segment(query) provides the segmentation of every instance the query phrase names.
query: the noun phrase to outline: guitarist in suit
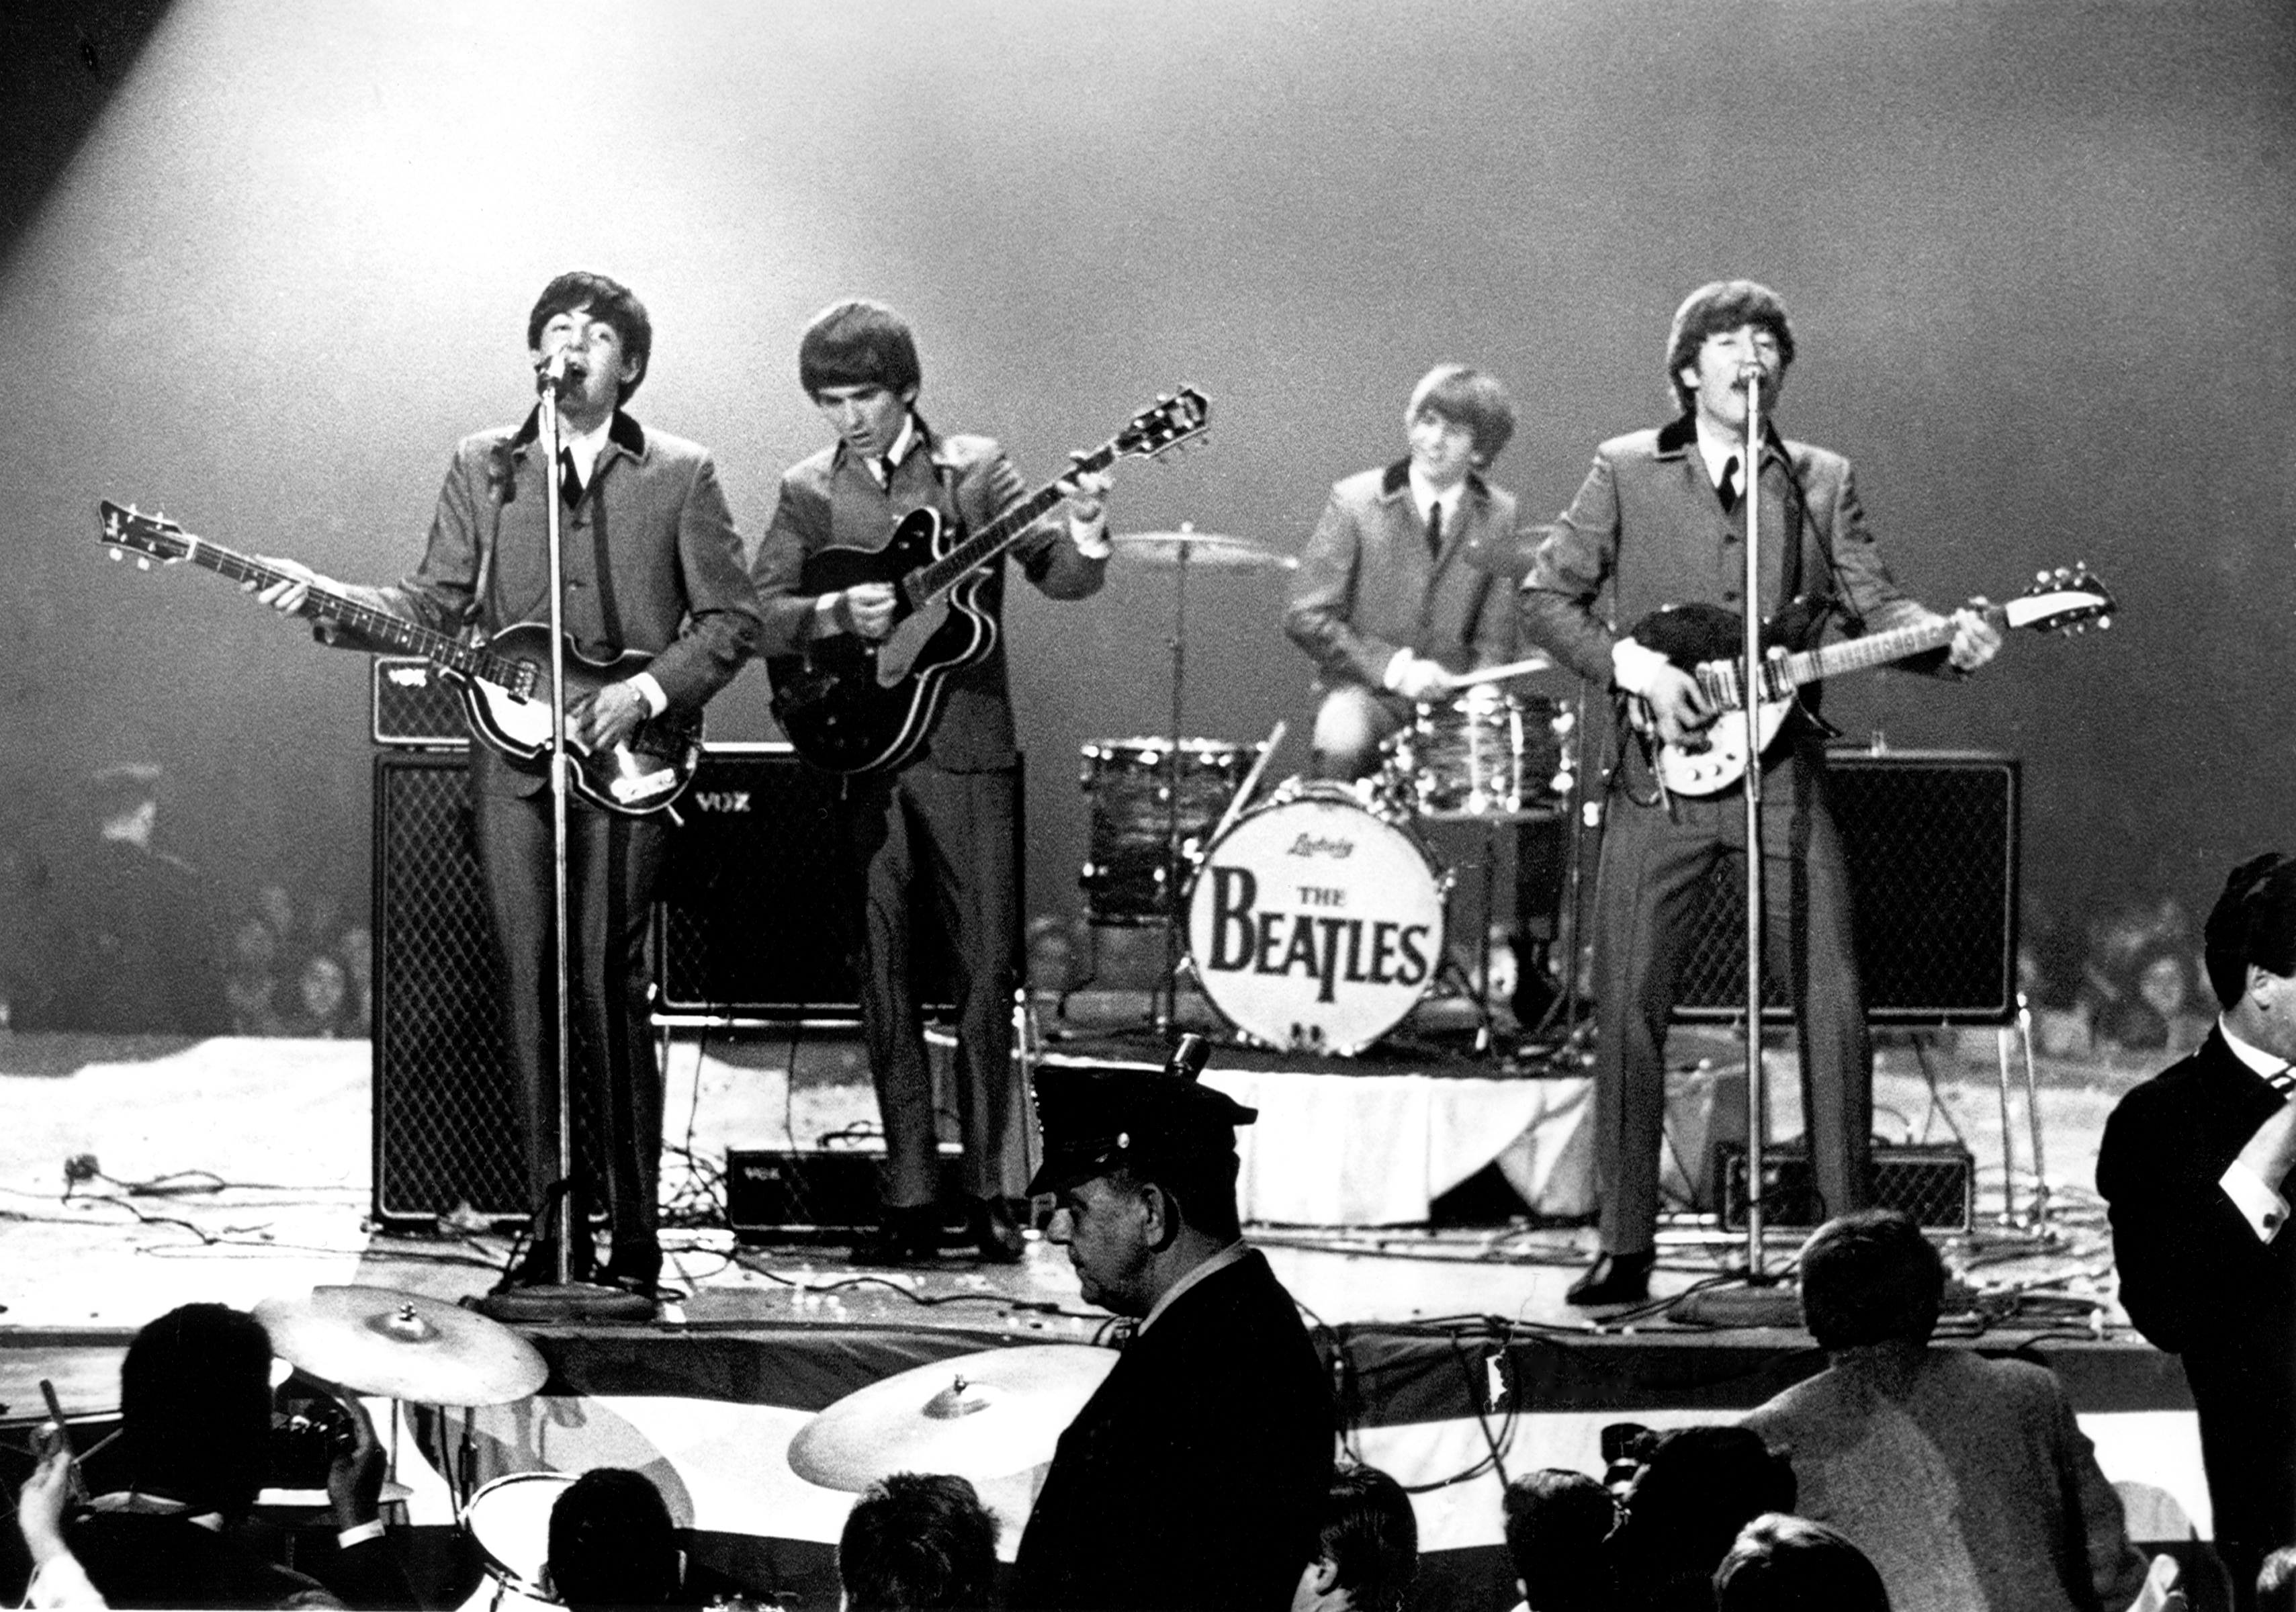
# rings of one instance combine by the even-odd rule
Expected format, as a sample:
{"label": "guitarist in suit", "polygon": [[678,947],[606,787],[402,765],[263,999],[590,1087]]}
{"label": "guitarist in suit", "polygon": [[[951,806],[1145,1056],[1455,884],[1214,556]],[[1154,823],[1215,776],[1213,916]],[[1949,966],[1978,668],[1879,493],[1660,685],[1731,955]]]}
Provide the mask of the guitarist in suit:
{"label": "guitarist in suit", "polygon": [[[537,368],[564,356],[561,413],[564,619],[575,647],[594,660],[636,651],[652,658],[647,667],[570,705],[569,742],[603,749],[628,738],[647,717],[695,712],[737,673],[754,649],[760,620],[732,516],[709,453],[693,443],[644,427],[624,407],[646,374],[652,333],[647,311],[629,289],[602,274],[574,271],[552,280],[530,311],[526,339]],[[574,1078],[588,1090],[574,1109],[598,1120],[612,1245],[605,1279],[651,1294],[660,1272],[657,1192],[664,1088],[648,1019],[645,930],[667,850],[668,826],[660,817],[617,814],[570,798],[570,1020],[577,1025]],[[324,577],[266,586],[259,596],[285,613],[317,613],[309,584],[440,632],[474,626],[485,634],[548,617],[545,468],[537,411],[520,425],[469,436],[455,450],[418,569],[395,588],[344,587]],[[504,973],[504,1038],[516,1068],[529,1190],[538,1208],[557,1174],[553,814],[546,765],[517,765],[484,745],[473,746],[470,778],[476,837]],[[554,1281],[558,1250],[547,1237],[531,1249],[520,1274],[529,1283]],[[321,614],[321,641],[364,651],[376,646]],[[588,1273],[591,1249],[568,1251],[576,1275]]]}
{"label": "guitarist in suit", "polygon": [[[1612,623],[1637,624],[1659,608],[1700,601],[1768,617],[1798,595],[1817,601],[1791,650],[1811,648],[1831,625],[1852,634],[1937,620],[1895,584],[1866,524],[1849,462],[1839,454],[1767,432],[1758,451],[1748,449],[1749,376],[1759,375],[1766,416],[1796,352],[1784,307],[1774,290],[1748,280],[1714,282],[1693,292],[1676,313],[1666,351],[1666,372],[1682,413],[1670,424],[1605,441],[1571,504],[1538,541],[1519,597],[1526,636],[1593,683],[1643,702],[1660,740],[1693,743],[1717,716],[1686,671]],[[1598,871],[1595,975],[1598,1017],[1596,1141],[1601,1254],[1568,1295],[1576,1305],[1629,1302],[1644,1297],[1654,1252],[1664,1092],[1663,1050],[1683,945],[1711,866],[1725,856],[1744,859],[1743,804],[1734,789],[1701,798],[1667,796],[1628,758],[1611,773]],[[1870,1204],[1870,1056],[1841,850],[1826,800],[1822,730],[1798,712],[1761,760],[1766,959],[1790,972],[1813,1180],[1828,1218]],[[1997,653],[2001,634],[1974,610],[1961,610],[1944,660],[1965,674]],[[1751,459],[1760,479],[1761,598],[1742,601],[1745,467]]]}
{"label": "guitarist in suit", "polygon": [[1453,689],[1453,675],[1508,659],[1516,631],[1509,589],[1465,557],[1486,547],[1512,545],[1516,526],[1516,498],[1485,480],[1485,472],[1511,438],[1516,420],[1510,399],[1497,379],[1463,364],[1445,364],[1429,372],[1414,388],[1405,415],[1408,457],[1338,482],[1303,552],[1284,625],[1288,635],[1316,661],[1324,691],[1311,738],[1315,776],[1351,781],[1377,767],[1379,745],[1411,718],[1414,701],[1439,700]]}
{"label": "guitarist in suit", "polygon": [[[841,795],[841,830],[865,887],[860,911],[840,914],[854,968],[887,1149],[883,1222],[855,1251],[865,1263],[904,1263],[931,1256],[939,1248],[938,1132],[913,967],[911,903],[918,887],[931,890],[952,946],[957,1018],[955,1084],[972,1239],[984,1259],[1015,1262],[1025,1247],[1009,1202],[1025,1191],[1025,1095],[1012,1071],[1020,766],[1001,626],[987,655],[950,673],[937,719],[922,748],[901,767],[849,777]],[[869,580],[829,592],[807,592],[806,563],[827,549],[883,549],[905,515],[931,506],[948,523],[978,532],[1026,493],[1022,481],[996,441],[979,436],[936,434],[914,408],[922,376],[913,331],[899,314],[874,300],[848,299],[823,310],[802,333],[799,353],[800,382],[834,432],[835,442],[784,472],[774,516],[752,563],[765,622],[761,654],[783,657],[836,634],[883,641],[895,623],[893,584]],[[1023,575],[1047,598],[1078,601],[1101,589],[1111,549],[1105,518],[1106,478],[1086,474],[1071,481],[1065,520],[1032,528],[1009,550]],[[993,623],[1000,617],[1004,568],[996,558],[980,588],[978,604]]]}
{"label": "guitarist in suit", "polygon": [[2235,1606],[2249,1606],[2263,1558],[2296,1540],[2296,1236],[2287,1226],[2296,1185],[2296,858],[2271,853],[2234,869],[2203,929],[2206,971],[2224,1010],[2198,1051],[2125,1096],[2108,1119],[2098,1157],[2097,1186],[2109,1206],[2122,1306],[2148,1341],[2180,1355],[2197,1412],[2217,1545],[2233,1575]]}

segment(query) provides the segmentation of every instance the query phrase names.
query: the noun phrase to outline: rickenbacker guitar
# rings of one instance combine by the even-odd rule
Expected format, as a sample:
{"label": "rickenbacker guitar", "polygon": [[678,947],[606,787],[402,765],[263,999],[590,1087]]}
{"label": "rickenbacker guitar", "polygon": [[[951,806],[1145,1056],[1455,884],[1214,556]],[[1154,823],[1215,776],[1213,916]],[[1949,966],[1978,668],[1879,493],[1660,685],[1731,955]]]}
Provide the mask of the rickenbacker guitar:
{"label": "rickenbacker guitar", "polygon": [[[800,571],[800,591],[809,597],[870,582],[892,584],[895,598],[892,628],[882,642],[841,633],[808,643],[800,654],[767,659],[774,712],[791,745],[806,760],[829,772],[857,773],[897,768],[911,758],[931,733],[950,675],[987,657],[996,644],[999,624],[978,600],[992,562],[1066,497],[1056,480],[1011,505],[975,534],[947,527],[936,509],[922,508],[904,517],[882,548],[829,547],[807,557]],[[1185,387],[1138,414],[1111,439],[1075,461],[1075,470],[1096,473],[1121,457],[1155,458],[1207,430],[1210,404],[1201,392]]]}
{"label": "rickenbacker guitar", "polygon": [[[481,644],[414,624],[324,588],[315,587],[306,614],[346,624],[370,639],[426,658],[456,687],[477,736],[504,757],[520,763],[541,763],[551,749],[552,718],[549,694],[549,629],[544,623],[523,623],[506,627]],[[627,739],[606,749],[586,749],[570,740],[570,784],[575,793],[605,810],[642,816],[669,808],[692,780],[701,753],[699,714],[668,712],[640,724]],[[193,562],[234,580],[265,585],[291,579],[290,574],[253,557],[192,535],[176,522],[106,500],[100,504],[101,540],[117,561],[135,554],[138,564]],[[564,651],[567,705],[645,668],[652,657],[632,651],[603,662],[583,654],[569,642]]]}
{"label": "rickenbacker guitar", "polygon": [[[1739,652],[1743,628],[1741,616],[1716,605],[1697,603],[1654,610],[1628,634],[1693,675],[1708,704],[1722,714],[1691,744],[1660,742],[1644,701],[1634,700],[1631,713],[1660,783],[1670,793],[1699,798],[1718,793],[1742,779],[1748,762]],[[1768,648],[1756,706],[1756,750],[1766,752],[1796,701],[1796,690],[1840,673],[1897,661],[1950,643],[1954,631],[1950,618],[1849,639],[1811,651],[1790,652],[1783,646],[1801,636],[1810,624],[1809,601],[1797,599],[1766,623],[1762,638]],[[2039,573],[2032,588],[2004,604],[1977,607],[1996,627],[2079,634],[2092,624],[2109,628],[2116,601],[2083,565]]]}

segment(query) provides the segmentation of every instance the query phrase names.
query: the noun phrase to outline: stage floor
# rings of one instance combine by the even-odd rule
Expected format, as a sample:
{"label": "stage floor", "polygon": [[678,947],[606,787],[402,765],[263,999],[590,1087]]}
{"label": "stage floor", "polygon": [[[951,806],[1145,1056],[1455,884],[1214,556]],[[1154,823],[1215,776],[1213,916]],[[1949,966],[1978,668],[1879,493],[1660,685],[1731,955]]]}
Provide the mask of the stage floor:
{"label": "stage floor", "polygon": [[[37,1379],[50,1377],[74,1412],[116,1407],[118,1358],[137,1326],[176,1305],[203,1298],[241,1305],[324,1285],[361,1284],[457,1299],[487,1290],[508,1248],[491,1229],[425,1239],[381,1235],[370,1226],[369,1047],[363,1042],[129,1040],[0,1035],[0,1418],[20,1430],[38,1415]],[[1593,1247],[1586,1226],[1543,1223],[1527,1210],[1505,1223],[1383,1229],[1260,1225],[1252,1232],[1358,1392],[1349,1442],[1365,1457],[1414,1484],[1426,1548],[1472,1605],[1496,1592],[1496,1477],[1478,1471],[1500,1415],[1505,1469],[1559,1464],[1599,1471],[1600,1427],[1624,1419],[1658,1427],[1729,1418],[1818,1363],[1792,1327],[1683,1327],[1653,1312],[1589,1321],[1561,1296]],[[719,1222],[666,1232],[669,1280],[682,1291],[651,1324],[536,1333],[553,1366],[546,1446],[527,1412],[486,1422],[483,1473],[614,1462],[675,1475],[682,1522],[731,1538],[773,1517],[775,1582],[811,1600],[845,1503],[787,1472],[786,1440],[822,1403],[726,1384],[817,1377],[831,1345],[848,1391],[876,1372],[1004,1343],[1098,1341],[1106,1317],[1083,1305],[1062,1249],[1036,1240],[1019,1267],[983,1268],[955,1254],[928,1271],[857,1271],[837,1246],[738,1246]],[[2113,1101],[2152,1067],[2046,1064],[2038,1072],[2052,1214],[2043,1232],[2002,1224],[2002,1103],[1990,1031],[1885,1043],[1877,1066],[1877,1110],[1893,1139],[1966,1141],[1978,1161],[1979,1229],[1944,1240],[1976,1302],[1949,1330],[1989,1350],[2032,1347],[2062,1371],[2109,1474],[2124,1484],[2139,1537],[2169,1541],[2208,1520],[2182,1373],[2127,1330],[2112,1301],[2109,1241],[2090,1188],[2097,1140]],[[706,1218],[728,1147],[798,1149],[874,1115],[859,1046],[849,1035],[812,1031],[799,1038],[682,1035],[671,1043],[665,1203]],[[1742,1256],[1743,1239],[1685,1218],[1668,1229],[1653,1294],[1661,1299],[1705,1281]],[[1503,1066],[1406,1051],[1412,1076],[1504,1082]],[[2012,1114],[2019,1218],[2030,1218],[2030,1151],[2021,1092]],[[412,1521],[450,1523],[454,1497],[437,1484],[419,1485]],[[992,1497],[1013,1533],[1032,1494],[1022,1474]],[[751,1419],[735,1452],[722,1420],[735,1400]],[[1690,1036],[1684,1055],[1710,1054],[1728,1038]],[[1779,1124],[1794,1129],[1789,1066]],[[1361,1064],[1365,1076],[1396,1076],[1392,1060]],[[1794,1232],[1775,1240],[1775,1263],[1791,1256]]]}

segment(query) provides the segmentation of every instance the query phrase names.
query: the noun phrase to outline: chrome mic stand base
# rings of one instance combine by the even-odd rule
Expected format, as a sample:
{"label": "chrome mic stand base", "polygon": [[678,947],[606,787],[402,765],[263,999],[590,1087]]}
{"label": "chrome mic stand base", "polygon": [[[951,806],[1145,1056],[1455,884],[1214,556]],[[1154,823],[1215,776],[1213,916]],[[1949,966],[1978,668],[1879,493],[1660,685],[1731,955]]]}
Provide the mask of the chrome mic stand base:
{"label": "chrome mic stand base", "polygon": [[652,1299],[627,1289],[571,1281],[506,1289],[470,1301],[475,1309],[492,1319],[507,1323],[585,1322],[597,1321],[652,1321],[656,1310]]}

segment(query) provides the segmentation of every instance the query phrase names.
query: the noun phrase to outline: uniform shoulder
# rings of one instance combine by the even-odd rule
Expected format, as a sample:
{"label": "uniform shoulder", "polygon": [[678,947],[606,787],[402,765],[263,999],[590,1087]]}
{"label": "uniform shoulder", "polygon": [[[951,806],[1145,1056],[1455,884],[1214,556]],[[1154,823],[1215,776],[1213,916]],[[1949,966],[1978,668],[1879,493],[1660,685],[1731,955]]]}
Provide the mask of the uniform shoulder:
{"label": "uniform shoulder", "polygon": [[1785,438],[1784,447],[1789,459],[1802,474],[1805,480],[1818,479],[1840,479],[1849,474],[1851,463],[1845,455],[1836,451],[1795,438]]}
{"label": "uniform shoulder", "polygon": [[1654,427],[1643,429],[1612,437],[1599,443],[1596,456],[1616,462],[1645,462],[1657,457],[1661,430]]}
{"label": "uniform shoulder", "polygon": [[834,444],[824,447],[787,468],[783,474],[782,482],[785,487],[797,487],[825,494],[831,479],[836,450]]}
{"label": "uniform shoulder", "polygon": [[693,440],[649,426],[643,429],[648,453],[675,462],[696,462],[709,460],[712,456],[709,448]]}

